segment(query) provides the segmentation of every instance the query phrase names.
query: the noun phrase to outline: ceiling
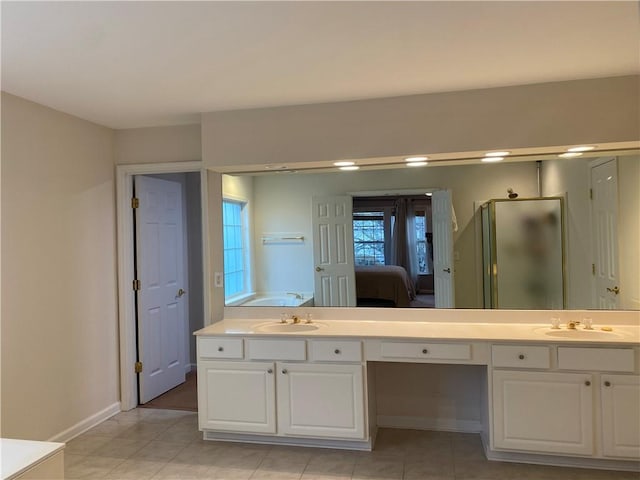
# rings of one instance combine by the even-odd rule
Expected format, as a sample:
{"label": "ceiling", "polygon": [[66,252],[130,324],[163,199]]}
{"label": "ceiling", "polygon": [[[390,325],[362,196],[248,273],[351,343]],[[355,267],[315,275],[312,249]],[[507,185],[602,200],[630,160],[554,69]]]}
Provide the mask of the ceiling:
{"label": "ceiling", "polygon": [[540,2],[398,2],[267,2],[2,2],[2,90],[115,129],[199,122],[199,112],[350,100],[640,73],[640,35],[638,2]]}

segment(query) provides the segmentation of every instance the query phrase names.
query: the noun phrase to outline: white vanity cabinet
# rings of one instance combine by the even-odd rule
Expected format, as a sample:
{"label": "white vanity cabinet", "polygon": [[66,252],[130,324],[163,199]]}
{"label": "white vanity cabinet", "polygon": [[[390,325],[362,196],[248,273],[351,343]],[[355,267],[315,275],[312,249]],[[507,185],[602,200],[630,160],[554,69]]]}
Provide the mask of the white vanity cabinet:
{"label": "white vanity cabinet", "polygon": [[526,452],[588,456],[602,458],[640,459],[640,376],[632,374],[637,369],[636,350],[628,347],[612,348],[560,346],[492,345],[492,428],[493,448]]}
{"label": "white vanity cabinet", "polygon": [[359,364],[350,365],[323,364],[280,363],[278,367],[277,387],[278,395],[278,432],[288,435],[298,435],[315,437],[364,439],[363,367]]}
{"label": "white vanity cabinet", "polygon": [[[203,431],[331,439],[365,440],[365,410],[362,354],[360,341],[342,341],[289,339],[198,337],[198,384],[199,426]],[[307,351],[311,352],[309,361]]]}
{"label": "white vanity cabinet", "polygon": [[626,375],[601,375],[600,383],[602,418],[603,452],[605,456],[640,459],[640,376]]}
{"label": "white vanity cabinet", "polygon": [[243,362],[200,360],[198,364],[198,411],[200,428],[212,430],[274,434],[276,430],[275,385],[274,364],[265,362]]}
{"label": "white vanity cabinet", "polygon": [[591,375],[585,374],[495,370],[493,374],[493,419],[494,447],[499,448],[539,452],[589,455],[593,454],[593,384]]}

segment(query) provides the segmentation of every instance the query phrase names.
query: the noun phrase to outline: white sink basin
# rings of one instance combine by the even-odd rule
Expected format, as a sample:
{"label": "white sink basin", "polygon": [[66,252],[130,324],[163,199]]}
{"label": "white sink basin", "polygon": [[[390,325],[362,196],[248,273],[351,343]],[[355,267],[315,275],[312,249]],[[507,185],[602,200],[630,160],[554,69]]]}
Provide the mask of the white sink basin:
{"label": "white sink basin", "polygon": [[308,332],[316,330],[320,328],[322,324],[316,323],[300,323],[296,324],[290,323],[277,323],[271,322],[256,326],[254,330],[258,332],[273,333],[287,333]]}
{"label": "white sink basin", "polygon": [[571,330],[567,329],[553,329],[549,327],[535,329],[537,333],[541,333],[547,336],[559,338],[587,340],[610,340],[614,341],[618,338],[624,338],[625,336],[624,332],[612,331],[605,331],[597,329],[590,330],[582,329]]}

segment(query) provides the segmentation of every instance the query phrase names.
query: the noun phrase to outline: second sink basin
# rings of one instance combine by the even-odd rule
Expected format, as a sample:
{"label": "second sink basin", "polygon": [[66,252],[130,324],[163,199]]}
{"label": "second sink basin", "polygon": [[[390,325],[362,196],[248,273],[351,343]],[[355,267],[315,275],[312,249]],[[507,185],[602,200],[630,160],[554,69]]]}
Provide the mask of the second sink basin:
{"label": "second sink basin", "polygon": [[290,323],[282,323],[270,322],[263,324],[259,325],[254,329],[258,332],[273,333],[287,333],[308,332],[316,330],[320,328],[321,324],[315,323],[300,323],[296,324]]}
{"label": "second sink basin", "polygon": [[537,332],[552,337],[571,339],[590,340],[588,339],[597,340],[614,340],[617,338],[624,338],[624,333],[615,331],[604,331],[595,329],[591,330],[581,329],[572,330],[566,329],[553,329],[547,327],[538,329]]}

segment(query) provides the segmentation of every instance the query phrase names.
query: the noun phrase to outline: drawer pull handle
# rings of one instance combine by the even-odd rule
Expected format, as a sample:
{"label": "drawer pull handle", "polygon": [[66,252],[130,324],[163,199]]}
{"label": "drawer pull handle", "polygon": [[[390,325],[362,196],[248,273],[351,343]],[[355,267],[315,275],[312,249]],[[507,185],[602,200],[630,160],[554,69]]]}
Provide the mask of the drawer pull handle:
{"label": "drawer pull handle", "polygon": [[609,387],[611,386],[611,382],[609,381],[605,381],[604,384],[605,387]]}
{"label": "drawer pull handle", "polygon": [[587,380],[587,381],[584,382],[585,386],[590,386],[591,384],[591,382]]}
{"label": "drawer pull handle", "polygon": [[282,372],[282,374],[287,374],[288,372],[288,370],[287,369],[283,369]]}
{"label": "drawer pull handle", "polygon": [[520,360],[524,360],[525,359],[525,355],[523,354],[519,354],[518,357]]}
{"label": "drawer pull handle", "polygon": [[218,347],[218,352],[223,352],[224,350],[225,349],[221,346]]}
{"label": "drawer pull handle", "polygon": [[267,371],[268,374],[272,374],[273,372],[273,371],[270,367]]}
{"label": "drawer pull handle", "polygon": [[340,349],[335,349],[334,352],[335,354],[339,354],[341,353]]}
{"label": "drawer pull handle", "polygon": [[422,348],[422,353],[425,354],[427,354],[428,353],[428,349],[424,348],[423,350]]}

